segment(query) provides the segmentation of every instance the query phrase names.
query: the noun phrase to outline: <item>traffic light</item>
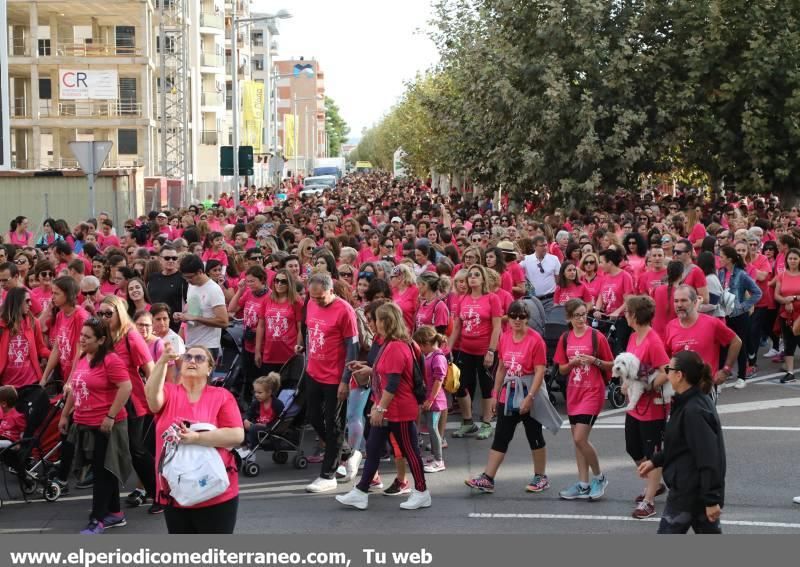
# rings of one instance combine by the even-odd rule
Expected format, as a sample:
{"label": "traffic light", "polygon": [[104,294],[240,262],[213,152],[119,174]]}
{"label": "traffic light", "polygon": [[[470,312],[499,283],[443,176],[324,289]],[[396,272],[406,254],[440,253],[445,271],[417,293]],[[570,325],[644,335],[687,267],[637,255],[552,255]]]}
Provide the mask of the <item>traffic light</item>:
{"label": "traffic light", "polygon": [[[239,176],[250,176],[254,175],[254,167],[253,146],[239,146],[238,156]],[[220,175],[225,176],[234,176],[233,163],[233,146],[220,146]]]}

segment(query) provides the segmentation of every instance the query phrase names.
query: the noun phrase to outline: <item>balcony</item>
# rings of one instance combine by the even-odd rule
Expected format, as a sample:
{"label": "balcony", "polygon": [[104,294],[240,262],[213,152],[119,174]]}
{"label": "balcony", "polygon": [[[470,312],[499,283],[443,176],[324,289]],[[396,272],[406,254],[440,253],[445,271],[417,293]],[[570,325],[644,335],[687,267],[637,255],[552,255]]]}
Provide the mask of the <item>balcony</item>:
{"label": "balcony", "polygon": [[31,110],[27,100],[25,97],[15,97],[12,102],[10,106],[11,118],[31,118]]}
{"label": "balcony", "polygon": [[22,57],[31,56],[29,47],[28,42],[25,38],[19,37],[13,37],[11,41],[11,56],[17,56]]}
{"label": "balcony", "polygon": [[201,53],[201,65],[207,67],[222,67],[224,62],[224,56],[212,53]]}
{"label": "balcony", "polygon": [[213,92],[202,92],[201,105],[204,106],[221,106],[224,102],[223,96],[221,93]]}
{"label": "balcony", "polygon": [[214,146],[218,145],[219,141],[219,132],[214,130],[203,130],[201,133],[201,144],[206,145],[210,145]]}
{"label": "balcony", "polygon": [[86,118],[109,117],[138,118],[142,116],[143,106],[141,102],[114,101],[59,101],[55,107],[58,111],[56,116],[66,118]]}
{"label": "balcony", "polygon": [[200,13],[200,27],[208,27],[222,30],[224,27],[224,16],[211,13],[206,13],[205,11]]}
{"label": "balcony", "polygon": [[59,42],[57,49],[57,56],[90,57],[135,57],[142,56],[143,52],[141,49],[129,46],[111,44],[95,43],[63,43]]}

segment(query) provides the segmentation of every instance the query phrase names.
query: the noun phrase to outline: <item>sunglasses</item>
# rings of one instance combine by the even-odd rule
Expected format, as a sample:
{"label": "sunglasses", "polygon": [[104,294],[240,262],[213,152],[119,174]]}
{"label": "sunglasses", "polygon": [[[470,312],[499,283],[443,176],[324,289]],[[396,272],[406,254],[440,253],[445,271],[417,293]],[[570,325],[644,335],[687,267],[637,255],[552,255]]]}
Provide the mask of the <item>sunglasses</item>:
{"label": "sunglasses", "polygon": [[41,277],[49,278],[52,277],[53,273],[50,271],[43,271],[38,275]]}
{"label": "sunglasses", "polygon": [[98,309],[97,313],[98,317],[100,317],[106,319],[110,319],[114,316],[115,312],[112,310],[107,310],[99,311]]}
{"label": "sunglasses", "polygon": [[520,321],[527,320],[528,318],[527,314],[521,313],[512,313],[514,314],[509,314],[508,316],[510,320],[516,320]]}
{"label": "sunglasses", "polygon": [[666,366],[664,368],[666,372],[670,372],[670,371],[674,372],[678,372],[682,370],[678,367]]}
{"label": "sunglasses", "polygon": [[82,294],[86,296],[94,296],[99,290],[99,288],[94,288],[96,289],[92,290],[83,291]]}
{"label": "sunglasses", "polygon": [[22,265],[28,262],[28,260],[26,259],[18,259],[13,262],[17,265]]}
{"label": "sunglasses", "polygon": [[202,353],[198,354],[184,353],[181,358],[183,362],[188,363],[193,363],[199,364],[204,362],[208,362],[207,354]]}
{"label": "sunglasses", "polygon": [[169,262],[177,261],[178,260],[178,256],[163,256],[161,257],[164,261]]}
{"label": "sunglasses", "polygon": [[590,265],[588,264],[595,265],[596,263],[596,261],[594,260],[586,260],[585,262],[584,260],[584,265]]}
{"label": "sunglasses", "polygon": [[340,271],[339,273],[341,277],[345,277],[350,278],[354,275],[353,274],[352,272],[342,272]]}
{"label": "sunglasses", "polygon": [[540,273],[544,274],[545,272],[541,263],[537,263],[538,268],[540,272]]}
{"label": "sunglasses", "polygon": [[365,279],[370,280],[376,275],[372,272],[359,272],[358,277],[360,279]]}
{"label": "sunglasses", "polygon": [[673,252],[674,255],[682,255],[688,253],[688,251],[676,249]]}

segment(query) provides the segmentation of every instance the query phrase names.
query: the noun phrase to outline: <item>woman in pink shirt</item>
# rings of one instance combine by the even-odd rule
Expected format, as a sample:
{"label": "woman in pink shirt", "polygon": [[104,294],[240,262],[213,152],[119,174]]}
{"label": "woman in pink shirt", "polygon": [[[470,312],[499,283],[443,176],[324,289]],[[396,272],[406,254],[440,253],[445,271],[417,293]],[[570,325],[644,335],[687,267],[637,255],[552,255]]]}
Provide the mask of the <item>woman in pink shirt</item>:
{"label": "woman in pink shirt", "polygon": [[[131,393],[132,386],[124,364],[113,351],[109,329],[101,320],[92,318],[83,323],[80,333],[81,358],[77,361],[72,374],[64,408],[59,423],[59,429],[75,447],[75,468],[91,463],[94,473],[94,483],[92,489],[92,506],[89,523],[81,534],[102,534],[106,528],[126,526],[126,520],[120,505],[120,484],[126,481],[131,469],[130,463],[125,405]],[[72,413],[72,426],[69,418]]]}
{"label": "woman in pink shirt", "polygon": [[587,289],[591,298],[591,303],[594,304],[599,296],[602,278],[599,272],[598,257],[594,252],[583,253],[579,266],[580,281]]}
{"label": "woman in pink shirt", "polygon": [[402,311],[407,329],[411,332],[414,328],[414,320],[418,302],[419,290],[415,284],[415,277],[411,268],[403,263],[394,267],[391,272],[389,281],[392,288],[393,295],[392,299]]}
{"label": "woman in pink shirt", "polygon": [[52,302],[53,291],[51,286],[55,273],[55,269],[50,261],[45,260],[35,263],[34,273],[39,283],[38,287],[34,289],[31,293],[32,298],[39,302],[44,313],[49,313]]}
{"label": "woman in pink shirt", "polygon": [[22,216],[18,216],[10,222],[10,229],[6,236],[6,244],[13,244],[19,247],[29,246],[33,245],[34,236],[33,232],[27,231],[29,223],[27,217]]}
{"label": "woman in pink shirt", "polygon": [[89,317],[88,311],[77,305],[79,289],[74,279],[68,276],[63,276],[56,279],[53,283],[53,306],[58,307],[58,313],[52,319],[52,310],[43,312],[43,317],[48,317],[48,336],[51,348],[51,354],[43,373],[41,384],[43,386],[51,377],[51,373],[58,367],[58,380],[63,383],[67,382],[78,354],[78,346],[82,325]]}
{"label": "woman in pink shirt", "polygon": [[563,305],[571,299],[580,299],[587,303],[591,303],[592,299],[591,293],[583,283],[581,283],[578,277],[578,271],[575,265],[572,261],[568,260],[562,264],[558,275],[556,279],[556,289],[554,293],[553,304],[557,306]]}
{"label": "woman in pink shirt", "polygon": [[[223,493],[211,499],[189,507],[182,507],[169,496],[169,486],[159,474],[156,479],[159,503],[166,506],[165,518],[169,534],[233,533],[236,524],[239,495],[238,474],[232,449],[241,445],[244,440],[243,422],[237,401],[228,390],[210,386],[208,382],[213,370],[213,357],[205,347],[191,346],[181,358],[179,380],[177,384],[166,383],[166,370],[169,362],[179,359],[169,343],[154,368],[145,390],[148,407],[155,416],[156,462],[160,461],[163,445],[161,440],[168,429],[176,430],[180,444],[197,445],[216,448],[228,472],[229,486]],[[211,430],[200,426],[199,430],[190,429],[194,424],[210,424],[216,428]]]}
{"label": "woman in pink shirt", "polygon": [[[605,402],[606,394],[606,380],[612,366],[613,355],[605,336],[590,327],[587,322],[589,309],[581,299],[572,299],[565,304],[565,313],[571,329],[560,338],[553,360],[559,365],[559,372],[566,376],[567,408],[575,450],[578,472],[578,482],[559,492],[560,498],[567,500],[601,498],[608,482],[601,470],[596,450],[589,440],[591,430]],[[594,476],[590,482],[589,475],[590,469]]]}
{"label": "woman in pink shirt", "polygon": [[0,317],[0,385],[8,385],[19,388],[39,383],[42,378],[40,360],[50,356],[50,349],[45,345],[39,321],[32,316],[30,310],[30,292],[25,288],[20,287],[9,290],[4,300]]}

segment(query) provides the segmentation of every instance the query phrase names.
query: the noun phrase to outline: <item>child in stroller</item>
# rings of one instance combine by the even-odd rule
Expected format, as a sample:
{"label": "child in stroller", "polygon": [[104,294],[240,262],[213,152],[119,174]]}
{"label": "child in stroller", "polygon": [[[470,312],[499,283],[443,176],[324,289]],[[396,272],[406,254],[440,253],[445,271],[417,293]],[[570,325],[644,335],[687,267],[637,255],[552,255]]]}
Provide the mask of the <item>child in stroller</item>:
{"label": "child in stroller", "polygon": [[[245,415],[244,426],[246,433],[246,441],[248,449],[252,450],[259,445],[259,433],[263,432],[270,428],[283,412],[284,404],[277,396],[280,389],[281,379],[277,372],[271,372],[266,376],[259,377],[253,383],[253,400]],[[254,453],[250,452],[251,458]]]}
{"label": "child in stroller", "polygon": [[3,418],[0,422],[0,451],[7,449],[16,450],[26,428],[27,420],[26,416],[15,408],[18,401],[18,394],[16,389],[12,386],[2,386],[0,389],[0,414]]}

